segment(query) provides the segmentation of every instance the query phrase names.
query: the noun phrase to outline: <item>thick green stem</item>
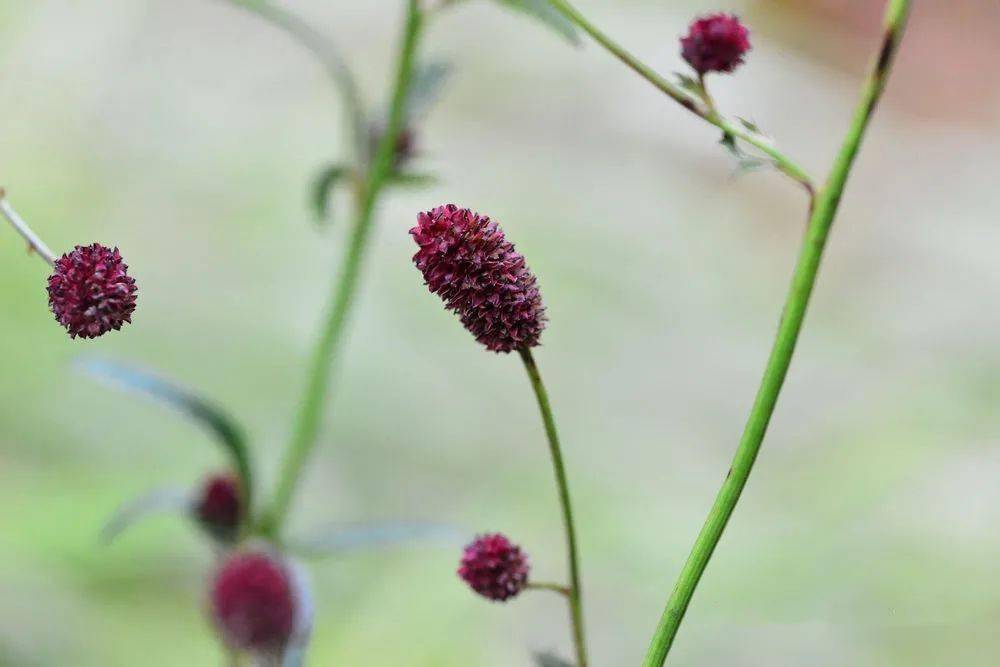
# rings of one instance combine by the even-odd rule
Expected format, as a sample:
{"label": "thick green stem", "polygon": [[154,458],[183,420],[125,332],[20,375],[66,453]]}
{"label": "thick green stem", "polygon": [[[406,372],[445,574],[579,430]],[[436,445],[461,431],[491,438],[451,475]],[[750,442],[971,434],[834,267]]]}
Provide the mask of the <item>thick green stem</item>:
{"label": "thick green stem", "polygon": [[577,658],[577,667],[587,667],[587,657],[582,605],[582,592],[576,536],[569,491],[569,487],[556,426],[548,395],[530,349],[524,348],[520,353],[538,402],[548,441],[557,485],[562,514],[566,544],[570,584],[566,592],[570,610],[573,637]]}
{"label": "thick green stem", "polygon": [[819,193],[799,255],[776,338],[754,403],[731,467],[706,521],[680,574],[652,640],[648,653],[643,663],[644,667],[662,667],[700,579],[738,502],[756,459],[790,365],[816,279],[827,238],[852,166],[866,129],[886,83],[893,59],[901,39],[909,10],[910,0],[890,0],[887,11],[885,36],[880,53],[863,89],[862,96],[844,143],[834,163],[825,185]]}
{"label": "thick green stem", "polygon": [[565,17],[589,35],[627,66],[688,110],[726,133],[744,141],[766,154],[778,169],[804,187],[811,197],[814,193],[814,187],[811,179],[803,169],[774,145],[770,139],[719,114],[711,105],[664,78],[595,26],[566,0],[547,0],[551,5]]}
{"label": "thick green stem", "polygon": [[393,168],[395,146],[404,122],[405,104],[413,73],[416,49],[422,25],[422,17],[417,0],[407,0],[407,18],[400,50],[387,129],[381,140],[359,197],[359,206],[349,234],[349,243],[341,273],[334,289],[327,316],[312,358],[309,375],[292,435],[279,476],[278,485],[270,507],[262,521],[261,532],[271,537],[277,537],[288,510],[300,476],[315,446],[346,321],[352,305],[372,229],[372,220],[380,194]]}

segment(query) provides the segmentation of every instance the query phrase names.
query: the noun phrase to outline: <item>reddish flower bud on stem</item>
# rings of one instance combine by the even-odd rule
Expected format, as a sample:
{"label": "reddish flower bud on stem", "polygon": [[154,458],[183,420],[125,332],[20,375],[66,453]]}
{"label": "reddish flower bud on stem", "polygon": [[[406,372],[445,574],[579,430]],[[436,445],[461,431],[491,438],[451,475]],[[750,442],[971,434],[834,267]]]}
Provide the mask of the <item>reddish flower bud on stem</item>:
{"label": "reddish flower bud on stem", "polygon": [[448,309],[457,313],[466,329],[491,351],[505,353],[538,345],[546,320],[536,278],[495,221],[454,205],[446,205],[418,215],[418,225],[409,231],[420,248],[413,258],[414,264],[423,274],[426,283],[431,292],[439,295]]}
{"label": "reddish flower bud on stem", "polygon": [[477,538],[465,548],[458,571],[459,576],[477,593],[489,599],[501,602],[516,596],[527,587],[530,568],[527,556],[503,534],[486,534]]}
{"label": "reddish flower bud on stem", "polygon": [[134,279],[127,275],[128,266],[124,262],[118,249],[114,249],[95,243],[88,246],[78,246],[55,261],[54,271],[48,280],[49,305],[58,322],[66,328],[71,337],[95,338],[131,322],[131,316],[135,309],[137,288]]}
{"label": "reddish flower bud on stem", "polygon": [[232,554],[222,565],[215,575],[211,590],[211,611],[214,623],[226,645],[235,650],[280,655],[294,634],[297,613],[294,582],[287,567],[269,554],[255,551]]}
{"label": "reddish flower bud on stem", "polygon": [[222,474],[210,477],[203,483],[194,508],[195,514],[200,524],[215,537],[224,541],[232,541],[238,536],[240,527],[245,516],[244,495],[240,481],[234,474]]}
{"label": "reddish flower bud on stem", "polygon": [[731,72],[742,63],[746,52],[750,50],[749,31],[735,15],[720,13],[700,18],[691,24],[687,35],[681,38],[681,52],[684,59],[702,76],[709,72]]}

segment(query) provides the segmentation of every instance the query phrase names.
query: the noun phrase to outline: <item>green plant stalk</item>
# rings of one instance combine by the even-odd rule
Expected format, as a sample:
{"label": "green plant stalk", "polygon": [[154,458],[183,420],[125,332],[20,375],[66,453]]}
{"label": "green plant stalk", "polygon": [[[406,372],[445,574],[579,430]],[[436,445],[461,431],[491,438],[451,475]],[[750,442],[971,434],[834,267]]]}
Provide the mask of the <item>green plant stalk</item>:
{"label": "green plant stalk", "polygon": [[569,605],[573,638],[577,659],[577,667],[587,667],[587,655],[583,617],[581,581],[575,527],[570,499],[569,486],[555,422],[548,395],[530,349],[526,348],[519,351],[537,400],[543,421],[550,450],[562,514],[566,544],[570,586],[565,591]]}
{"label": "green plant stalk", "polygon": [[776,168],[803,186],[810,196],[814,195],[815,190],[812,180],[803,168],[777,148],[769,138],[753,131],[719,114],[706,100],[698,98],[660,75],[595,26],[566,0],[547,0],[550,4],[566,18],[585,32],[627,66],[688,110],[728,134],[746,142],[766,154],[773,162]]}
{"label": "green plant stalk", "polygon": [[313,355],[306,387],[297,417],[293,434],[286,451],[274,497],[260,527],[262,534],[278,539],[281,526],[289,509],[294,492],[305,465],[315,447],[322,417],[346,323],[357,287],[372,229],[372,222],[379,196],[393,169],[395,146],[403,126],[406,100],[413,73],[416,50],[422,26],[422,16],[417,0],[407,0],[407,17],[399,54],[387,129],[380,142],[359,196],[359,206],[349,233],[349,244],[339,279],[336,283],[326,319]]}
{"label": "green plant stalk", "polygon": [[891,0],[888,5],[884,43],[875,64],[864,85],[862,95],[845,140],[824,186],[819,193],[799,255],[776,338],[759,389],[731,467],[706,521],[680,574],[655,633],[643,664],[644,667],[663,667],[689,603],[743,491],[759,451],[790,365],[816,279],[826,241],[851,169],[874,111],[884,89],[906,22],[910,6],[909,0]]}

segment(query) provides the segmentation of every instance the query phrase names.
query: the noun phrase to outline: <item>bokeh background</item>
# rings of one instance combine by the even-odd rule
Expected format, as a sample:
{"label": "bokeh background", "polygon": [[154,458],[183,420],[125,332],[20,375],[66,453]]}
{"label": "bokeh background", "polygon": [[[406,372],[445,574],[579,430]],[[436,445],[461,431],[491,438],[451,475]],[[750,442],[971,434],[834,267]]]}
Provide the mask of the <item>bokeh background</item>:
{"label": "bokeh background", "polygon": [[[295,506],[294,528],[389,519],[440,521],[474,531],[503,530],[526,546],[540,579],[563,576],[562,537],[541,425],[518,360],[484,353],[420,283],[407,233],[417,211],[450,200],[500,218],[539,276],[552,320],[539,355],[565,440],[579,520],[594,665],[637,665],[678,570],[727,469],[771,341],[804,220],[804,195],[777,174],[737,175],[717,136],[589,42],[578,50],[524,18],[477,0],[433,23],[423,53],[454,62],[454,75],[419,135],[419,167],[441,178],[430,190],[395,190],[385,199],[321,448]],[[223,661],[203,614],[203,584],[213,556],[187,524],[171,516],[149,520],[109,547],[98,545],[99,526],[120,502],[159,485],[189,486],[224,464],[219,450],[196,428],[146,402],[106,389],[73,371],[69,362],[84,351],[140,364],[198,388],[228,407],[248,428],[266,480],[274,474],[325,298],[339,262],[344,224],[322,232],[311,221],[305,190],[311,176],[344,150],[339,108],[320,67],[283,33],[220,0],[140,1],[0,0],[0,179],[23,214],[56,249],[97,239],[121,246],[141,286],[139,312],[128,331],[91,342],[69,340],[46,311],[43,267],[8,230],[0,229],[0,660],[2,666],[213,665]],[[995,665],[1000,657],[1000,535],[1000,330],[997,214],[1000,6],[992,0],[919,3],[892,83],[849,186],[796,360],[756,472],[685,622],[672,662],[693,666]],[[529,666],[533,650],[569,651],[563,602],[540,592],[499,607],[473,597],[454,577],[458,544],[426,542],[341,556],[310,566],[320,603],[310,665]],[[866,0],[727,2],[751,24],[755,49],[740,74],[711,81],[722,108],[753,119],[819,177],[836,149],[879,32],[879,3]],[[385,94],[402,3],[290,1],[286,3],[346,49],[369,102]],[[579,8],[662,72],[681,68],[675,38],[694,14],[719,8],[704,1],[579,0]]]}

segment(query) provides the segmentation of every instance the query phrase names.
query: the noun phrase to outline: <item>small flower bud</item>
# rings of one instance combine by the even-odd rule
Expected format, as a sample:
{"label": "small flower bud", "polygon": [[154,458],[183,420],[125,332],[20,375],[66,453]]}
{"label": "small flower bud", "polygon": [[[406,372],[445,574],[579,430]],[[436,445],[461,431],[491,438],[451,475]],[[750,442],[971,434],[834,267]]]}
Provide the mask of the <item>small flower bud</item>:
{"label": "small flower bud", "polygon": [[127,275],[127,265],[123,262],[118,248],[112,249],[96,243],[89,246],[78,246],[55,261],[54,271],[48,280],[49,305],[57,320],[69,333],[71,338],[95,338],[113,330],[119,330],[124,323],[129,323],[136,306],[136,291],[135,280]]}
{"label": "small flower bud", "polygon": [[216,572],[211,591],[211,610],[214,623],[226,645],[235,650],[249,651],[279,656],[291,638],[295,629],[297,615],[294,583],[289,569],[274,557],[262,551],[233,553]]}
{"label": "small flower bud", "polygon": [[505,237],[498,224],[489,218],[448,204],[418,215],[418,225],[409,231],[420,248],[413,258],[414,263],[421,272],[430,291],[439,295],[448,309],[457,313],[466,329],[491,351],[505,353],[538,345],[546,319],[536,278],[527,266],[523,257]]}
{"label": "small flower bud", "polygon": [[223,474],[210,477],[202,485],[194,509],[198,521],[210,534],[223,541],[232,541],[238,534],[245,512],[242,487],[238,478],[231,474]]}
{"label": "small flower bud", "polygon": [[501,534],[487,534],[479,537],[465,548],[457,574],[478,594],[495,601],[504,601],[517,595],[527,586],[530,567],[527,557],[518,546],[509,541],[507,537]]}
{"label": "small flower bud", "polygon": [[[415,134],[411,128],[402,128],[395,142],[392,165],[395,170],[400,169],[413,159],[417,152],[417,145]],[[383,123],[372,123],[369,128],[369,148],[371,155],[375,155],[386,129]]]}
{"label": "small flower bud", "polygon": [[681,38],[681,52],[684,59],[701,75],[714,71],[729,73],[742,63],[746,52],[750,50],[749,31],[735,15],[720,13],[696,19],[690,26],[688,34]]}

